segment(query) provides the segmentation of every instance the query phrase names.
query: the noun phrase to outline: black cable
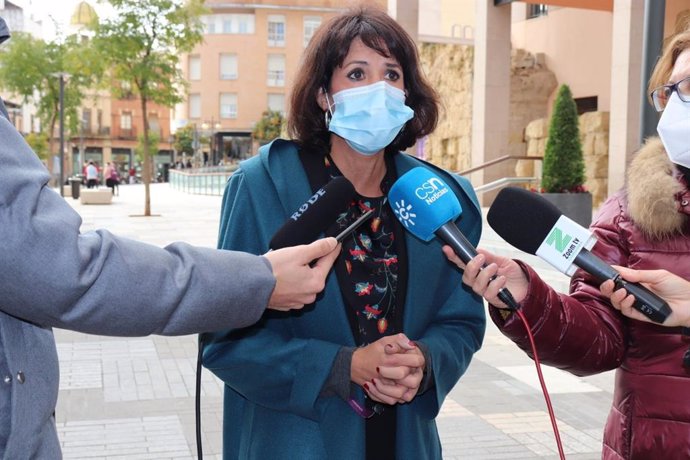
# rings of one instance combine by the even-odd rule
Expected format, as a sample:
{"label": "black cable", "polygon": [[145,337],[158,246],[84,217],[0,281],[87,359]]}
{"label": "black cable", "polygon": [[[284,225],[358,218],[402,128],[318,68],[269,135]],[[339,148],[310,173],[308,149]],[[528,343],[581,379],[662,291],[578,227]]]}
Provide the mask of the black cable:
{"label": "black cable", "polygon": [[203,341],[200,337],[198,347],[198,351],[196,369],[195,401],[195,410],[196,432],[197,455],[199,460],[203,459],[203,454],[201,434],[201,409],[200,404],[201,394],[200,396],[201,388],[202,357],[203,345]]}

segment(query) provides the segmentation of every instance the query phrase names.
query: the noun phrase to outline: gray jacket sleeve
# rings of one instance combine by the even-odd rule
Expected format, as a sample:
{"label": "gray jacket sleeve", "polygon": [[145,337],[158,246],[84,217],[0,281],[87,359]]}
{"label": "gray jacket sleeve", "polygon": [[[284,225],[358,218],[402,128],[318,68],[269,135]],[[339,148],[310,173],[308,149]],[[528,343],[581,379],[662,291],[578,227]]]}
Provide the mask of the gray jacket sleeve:
{"label": "gray jacket sleeve", "polygon": [[266,307],[275,284],[269,262],[263,257],[236,252],[193,247],[179,242],[162,248],[114,236],[105,230],[80,234],[81,218],[60,196],[47,186],[49,174],[21,136],[5,118],[0,115],[0,311],[44,327],[56,327],[103,335],[135,336],[153,334],[176,335],[248,326],[258,320]]}

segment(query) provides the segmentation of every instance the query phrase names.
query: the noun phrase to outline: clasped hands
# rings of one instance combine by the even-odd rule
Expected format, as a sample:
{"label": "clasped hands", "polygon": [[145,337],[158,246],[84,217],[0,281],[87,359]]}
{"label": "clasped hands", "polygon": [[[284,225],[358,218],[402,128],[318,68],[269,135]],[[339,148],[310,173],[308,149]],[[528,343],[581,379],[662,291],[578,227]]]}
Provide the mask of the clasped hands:
{"label": "clasped hands", "polygon": [[415,343],[404,334],[400,333],[392,336],[386,336],[364,347],[356,349],[352,357],[351,372],[351,381],[364,388],[370,398],[378,402],[390,405],[409,402],[415,397],[419,389],[424,373],[425,361],[424,356]]}

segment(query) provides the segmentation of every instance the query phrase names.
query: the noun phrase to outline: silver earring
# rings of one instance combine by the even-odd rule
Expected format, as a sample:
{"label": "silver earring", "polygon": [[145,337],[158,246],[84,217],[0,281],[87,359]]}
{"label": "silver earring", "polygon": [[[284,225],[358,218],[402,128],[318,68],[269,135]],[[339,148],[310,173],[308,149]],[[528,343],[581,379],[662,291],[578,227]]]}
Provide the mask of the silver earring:
{"label": "silver earring", "polygon": [[328,93],[325,89],[323,90],[324,94],[325,100],[327,104],[327,108],[324,112],[324,122],[327,129],[328,129],[332,118],[331,105],[331,104],[328,97]]}

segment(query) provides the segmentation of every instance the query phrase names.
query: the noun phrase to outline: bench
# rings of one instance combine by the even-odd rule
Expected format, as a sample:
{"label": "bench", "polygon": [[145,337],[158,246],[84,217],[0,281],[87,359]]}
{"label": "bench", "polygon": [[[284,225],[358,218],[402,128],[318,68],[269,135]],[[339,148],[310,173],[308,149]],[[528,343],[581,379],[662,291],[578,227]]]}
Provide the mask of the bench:
{"label": "bench", "polygon": [[86,188],[82,188],[80,192],[80,204],[112,204],[112,192],[110,188],[104,187],[99,188],[94,188],[90,189]]}

